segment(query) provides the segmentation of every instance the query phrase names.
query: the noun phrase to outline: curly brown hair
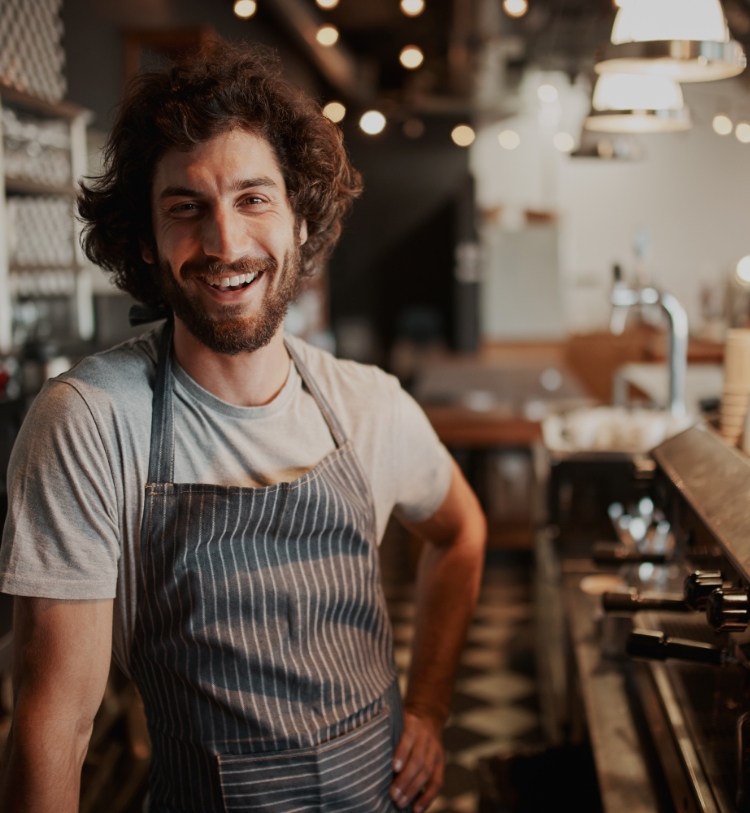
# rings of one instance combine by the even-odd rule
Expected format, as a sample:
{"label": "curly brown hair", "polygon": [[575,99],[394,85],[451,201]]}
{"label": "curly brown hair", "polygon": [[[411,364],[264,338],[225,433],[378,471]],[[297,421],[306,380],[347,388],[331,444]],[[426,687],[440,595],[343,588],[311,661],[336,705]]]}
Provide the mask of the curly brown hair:
{"label": "curly brown hair", "polygon": [[232,129],[243,129],[265,138],[273,149],[285,179],[289,201],[297,218],[307,220],[308,238],[301,248],[301,276],[311,275],[329,254],[340,236],[342,219],[362,189],[360,174],[350,165],[340,129],[323,115],[317,104],[281,77],[281,65],[275,53],[268,48],[218,42],[204,48],[196,55],[181,58],[164,71],[140,73],[130,82],[105,148],[103,173],[82,186],[78,209],[83,224],[82,245],[89,260],[112,273],[115,285],[146,305],[164,304],[153,270],[140,256],[143,244],[155,252],[151,215],[151,190],[155,165],[169,148],[186,150]]}

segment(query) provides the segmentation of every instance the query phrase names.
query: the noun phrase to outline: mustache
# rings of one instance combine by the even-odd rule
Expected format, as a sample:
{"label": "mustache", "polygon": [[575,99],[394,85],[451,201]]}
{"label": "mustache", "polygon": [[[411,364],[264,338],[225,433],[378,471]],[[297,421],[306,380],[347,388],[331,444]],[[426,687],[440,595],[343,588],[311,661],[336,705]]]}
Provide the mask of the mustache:
{"label": "mustache", "polygon": [[208,258],[203,260],[187,261],[180,267],[180,275],[184,282],[194,277],[213,276],[219,276],[226,273],[241,274],[267,272],[272,275],[277,269],[278,263],[274,258],[270,257],[259,258],[255,257],[243,257],[231,263],[224,263]]}

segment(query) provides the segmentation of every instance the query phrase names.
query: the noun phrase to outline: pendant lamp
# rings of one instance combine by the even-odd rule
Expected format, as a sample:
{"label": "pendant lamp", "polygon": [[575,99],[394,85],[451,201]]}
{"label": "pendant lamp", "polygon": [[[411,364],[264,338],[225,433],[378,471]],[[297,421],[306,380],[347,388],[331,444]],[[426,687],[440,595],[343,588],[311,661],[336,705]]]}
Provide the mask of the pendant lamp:
{"label": "pendant lamp", "polygon": [[603,74],[599,78],[595,87],[592,102],[593,113],[584,121],[584,129],[596,132],[619,133],[644,133],[675,132],[689,129],[691,125],[689,111],[685,106],[680,85],[665,76],[647,76],[628,74]]}
{"label": "pendant lamp", "polygon": [[740,44],[731,39],[720,0],[625,0],[617,13],[611,36],[611,44],[605,48],[602,59],[595,66],[596,73],[643,74],[664,76],[679,82],[713,81],[739,75],[746,66],[746,57]]}

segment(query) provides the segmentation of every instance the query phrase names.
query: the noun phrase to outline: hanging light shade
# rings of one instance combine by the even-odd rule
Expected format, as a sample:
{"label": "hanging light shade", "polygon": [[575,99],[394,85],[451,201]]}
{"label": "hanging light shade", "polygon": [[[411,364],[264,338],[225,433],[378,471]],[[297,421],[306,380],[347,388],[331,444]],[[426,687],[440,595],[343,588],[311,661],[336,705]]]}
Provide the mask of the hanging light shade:
{"label": "hanging light shade", "polygon": [[600,77],[595,87],[592,102],[593,110],[602,111],[644,109],[651,110],[681,110],[684,106],[683,92],[679,84],[665,77],[657,76],[653,77],[623,74],[608,74]]}
{"label": "hanging light shade", "polygon": [[611,36],[611,45],[606,48],[602,58],[595,67],[598,73],[624,73],[658,75],[665,76],[680,82],[712,81],[737,75],[743,71],[746,65],[745,55],[740,44],[731,39],[720,0],[627,0],[618,10]]}
{"label": "hanging light shade", "polygon": [[729,33],[723,11],[719,0],[629,0],[619,9],[612,32],[611,39],[613,44],[665,40],[686,40],[724,42],[729,41]]}
{"label": "hanging light shade", "polygon": [[595,87],[592,102],[593,113],[584,121],[584,129],[597,132],[620,133],[644,133],[675,132],[689,129],[691,125],[689,111],[685,106],[680,85],[667,77],[624,74],[605,74],[600,76]]}

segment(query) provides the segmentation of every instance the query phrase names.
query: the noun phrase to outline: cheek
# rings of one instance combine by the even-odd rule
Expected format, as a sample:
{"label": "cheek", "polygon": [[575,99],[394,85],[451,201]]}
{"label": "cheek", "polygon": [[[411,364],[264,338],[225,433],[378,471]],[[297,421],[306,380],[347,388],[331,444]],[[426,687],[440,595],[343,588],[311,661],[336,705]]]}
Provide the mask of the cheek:
{"label": "cheek", "polygon": [[157,234],[157,243],[160,253],[183,253],[191,251],[193,246],[200,241],[197,230],[193,224],[178,221],[164,225]]}

